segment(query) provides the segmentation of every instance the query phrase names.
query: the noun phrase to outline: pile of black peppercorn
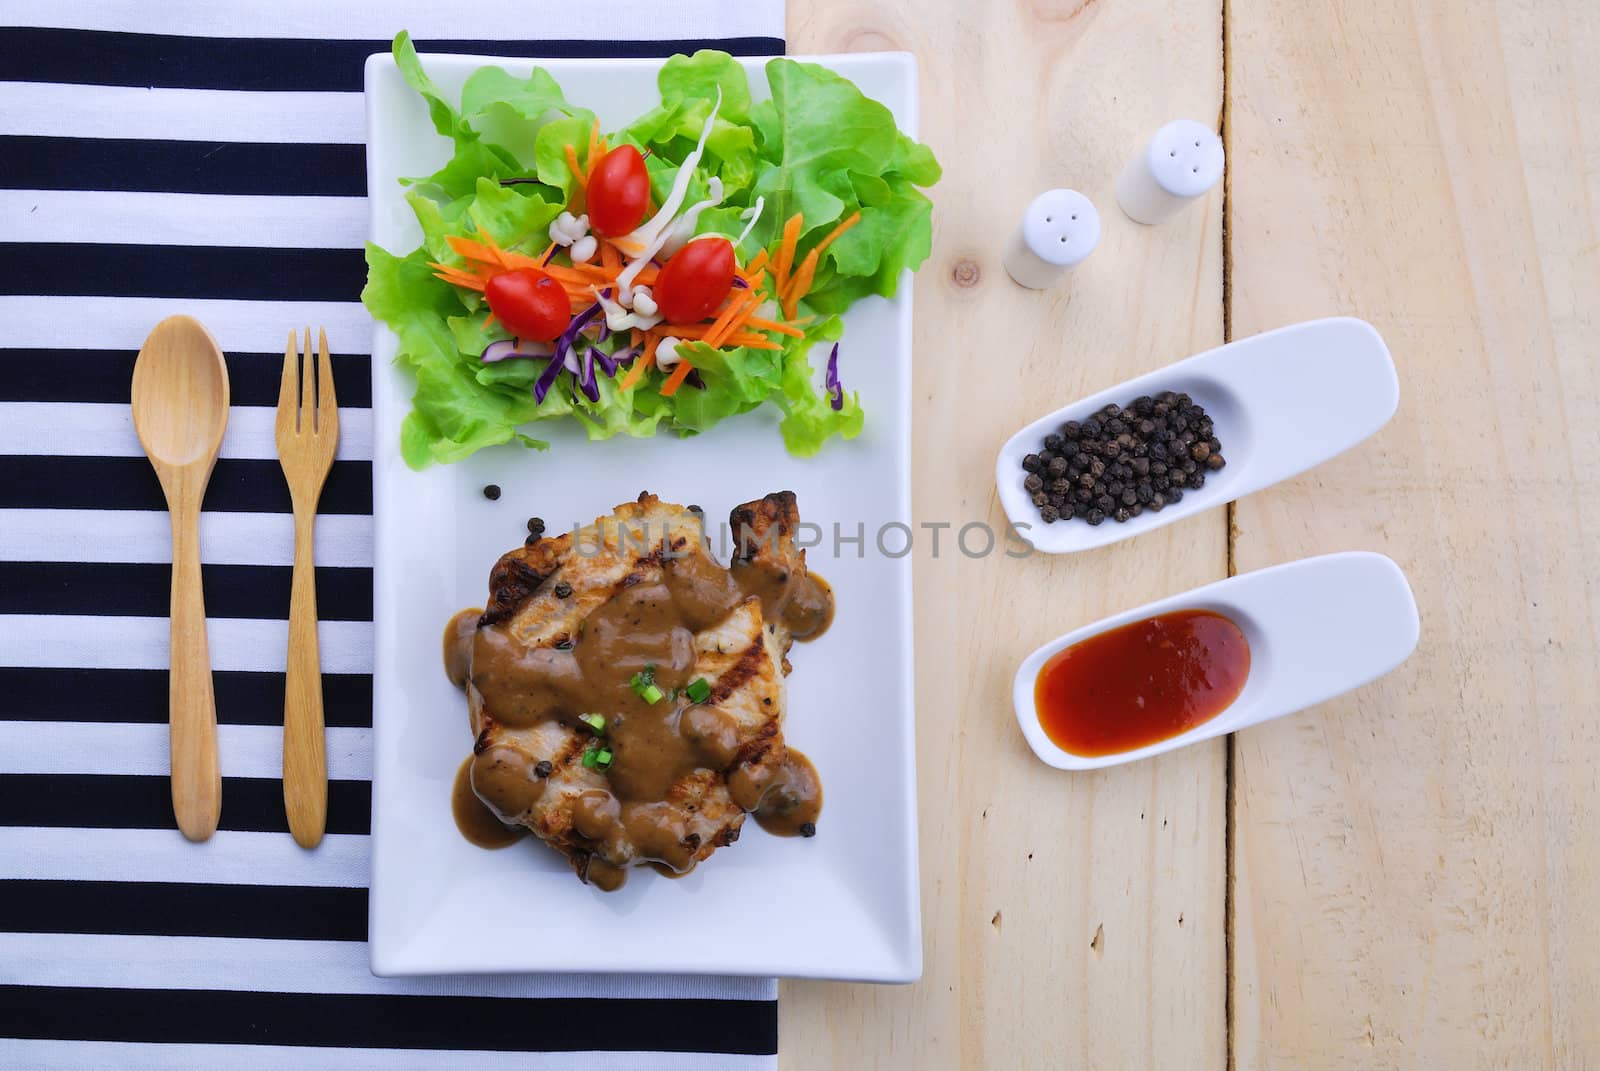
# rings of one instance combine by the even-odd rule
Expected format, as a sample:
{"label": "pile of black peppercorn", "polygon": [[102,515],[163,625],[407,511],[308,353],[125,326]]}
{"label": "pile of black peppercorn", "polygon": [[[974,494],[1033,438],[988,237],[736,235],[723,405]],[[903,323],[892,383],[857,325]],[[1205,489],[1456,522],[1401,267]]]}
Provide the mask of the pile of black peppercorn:
{"label": "pile of black peppercorn", "polygon": [[1210,416],[1187,394],[1167,391],[1154,396],[1140,396],[1125,407],[1109,404],[1081,422],[1071,420],[1044,440],[1042,451],[1023,457],[1024,485],[1046,524],[1076,517],[1096,526],[1108,518],[1121,523],[1180,501],[1185,491],[1203,487],[1207,474],[1226,465]]}

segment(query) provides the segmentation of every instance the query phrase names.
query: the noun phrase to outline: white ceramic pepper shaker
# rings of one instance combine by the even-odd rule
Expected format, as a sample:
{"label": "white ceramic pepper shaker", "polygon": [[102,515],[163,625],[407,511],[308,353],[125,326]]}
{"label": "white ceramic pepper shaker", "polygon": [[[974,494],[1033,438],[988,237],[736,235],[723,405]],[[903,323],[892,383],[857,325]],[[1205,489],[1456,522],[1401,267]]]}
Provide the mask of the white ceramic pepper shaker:
{"label": "white ceramic pepper shaker", "polygon": [[1004,268],[1018,284],[1033,289],[1044,289],[1054,284],[1072,267],[1088,256],[1099,240],[1101,227],[1098,212],[1088,198],[1073,189],[1052,189],[1036,197],[1029,205],[1019,226],[1009,239],[1003,255]]}
{"label": "white ceramic pepper shaker", "polygon": [[1150,224],[1163,222],[1210,190],[1221,177],[1224,169],[1224,149],[1220,137],[1210,127],[1193,120],[1181,119],[1165,124],[1123,171],[1117,186],[1117,200],[1124,212],[1137,223]]}

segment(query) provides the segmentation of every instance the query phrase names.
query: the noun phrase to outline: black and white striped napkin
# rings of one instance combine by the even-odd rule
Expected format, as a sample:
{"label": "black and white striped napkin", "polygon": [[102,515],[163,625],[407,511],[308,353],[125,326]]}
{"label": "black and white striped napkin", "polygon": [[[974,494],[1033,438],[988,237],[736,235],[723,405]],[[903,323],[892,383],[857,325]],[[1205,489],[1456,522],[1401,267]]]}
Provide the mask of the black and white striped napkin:
{"label": "black and white striped napkin", "polygon": [[[783,51],[783,0],[674,2],[598,0],[582,4],[448,5],[422,0],[369,4],[298,0],[246,5],[200,0],[8,0],[0,9],[0,1068],[565,1068],[769,1068],[777,1045],[775,983],[765,980],[575,976],[379,979],[369,973],[366,940],[372,686],[370,323],[357,299],[364,275],[363,59],[406,27],[424,50],[539,56],[663,55],[709,45],[748,55]],[[133,357],[158,319],[180,311],[203,320],[227,352],[234,408],[206,503],[201,542],[225,781],[221,829],[207,845],[189,845],[174,829],[167,779],[166,664],[170,538],[160,490],[134,436],[128,404]],[[278,778],[292,538],[288,495],[275,456],[272,412],[287,331],[306,324],[326,326],[334,349],[343,436],[316,530],[330,780],[328,836],[317,852],[302,852],[287,834]]]}

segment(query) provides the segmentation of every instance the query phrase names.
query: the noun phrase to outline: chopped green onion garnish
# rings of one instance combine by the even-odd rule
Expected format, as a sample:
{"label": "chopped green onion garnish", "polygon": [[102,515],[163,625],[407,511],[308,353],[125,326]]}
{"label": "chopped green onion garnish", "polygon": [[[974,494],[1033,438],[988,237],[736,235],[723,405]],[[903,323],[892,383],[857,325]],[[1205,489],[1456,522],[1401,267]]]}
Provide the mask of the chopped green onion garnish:
{"label": "chopped green onion garnish", "polygon": [[635,693],[648,702],[653,704],[663,698],[663,693],[655,684],[655,664],[647,664],[643,670],[634,674],[630,681],[630,686]]}
{"label": "chopped green onion garnish", "polygon": [[613,755],[612,751],[606,748],[601,748],[593,752],[595,756],[595,763],[598,767],[603,768],[609,767],[613,760]]}
{"label": "chopped green onion garnish", "polygon": [[703,678],[697,678],[686,686],[685,692],[689,699],[696,703],[703,703],[711,695],[711,685]]}
{"label": "chopped green onion garnish", "polygon": [[579,720],[588,726],[597,734],[604,734],[606,727],[606,721],[605,717],[597,713],[587,713],[580,716]]}
{"label": "chopped green onion garnish", "polygon": [[597,761],[598,749],[592,748],[585,750],[582,759],[582,764],[585,768],[592,769],[596,769]]}

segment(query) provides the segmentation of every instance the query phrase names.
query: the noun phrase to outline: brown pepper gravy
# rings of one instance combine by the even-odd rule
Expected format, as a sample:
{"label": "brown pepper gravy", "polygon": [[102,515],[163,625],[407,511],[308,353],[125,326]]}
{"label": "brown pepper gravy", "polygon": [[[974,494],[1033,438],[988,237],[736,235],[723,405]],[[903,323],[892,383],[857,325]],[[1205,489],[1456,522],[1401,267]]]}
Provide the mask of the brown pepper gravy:
{"label": "brown pepper gravy", "polygon": [[[622,885],[629,865],[648,863],[680,875],[694,868],[697,844],[686,836],[683,815],[665,799],[672,786],[697,768],[727,771],[731,799],[770,832],[791,837],[816,820],[821,807],[821,782],[809,760],[793,749],[781,770],[734,764],[739,748],[738,725],[717,705],[716,680],[709,701],[697,705],[683,691],[694,679],[694,634],[720,622],[751,596],[760,600],[765,623],[781,622],[796,640],[813,640],[827,629],[833,614],[832,590],[822,578],[762,561],[738,562],[726,569],[707,555],[697,553],[664,561],[661,579],[626,586],[588,614],[571,643],[534,649],[517,642],[500,626],[477,627],[480,610],[464,610],[452,617],[443,639],[446,674],[460,688],[470,682],[498,722],[512,728],[531,728],[552,720],[587,733],[580,715],[598,713],[606,718],[606,730],[595,742],[612,750],[613,761],[605,773],[609,788],[583,792],[572,810],[574,829],[597,844],[584,879],[606,891]],[[498,848],[519,839],[525,827],[507,827],[536,803],[545,783],[533,770],[536,760],[508,747],[496,747],[466,760],[457,776],[452,806],[458,826],[471,843]],[[648,672],[664,697],[649,704],[631,687],[635,674]]]}
{"label": "brown pepper gravy", "polygon": [[820,777],[809,758],[790,746],[783,766],[753,812],[756,822],[769,833],[780,836],[811,836],[815,834],[815,825],[822,809],[823,795]]}
{"label": "brown pepper gravy", "polygon": [[473,757],[469,756],[462,764],[454,780],[451,802],[453,816],[458,829],[469,842],[482,848],[495,849],[503,848],[523,838],[529,831],[523,826],[508,826],[479,797],[473,789],[472,776]]}
{"label": "brown pepper gravy", "polygon": [[446,676],[455,687],[464,689],[470,672],[472,648],[478,621],[482,614],[482,608],[469,608],[457,612],[448,622],[443,635],[443,654]]}

